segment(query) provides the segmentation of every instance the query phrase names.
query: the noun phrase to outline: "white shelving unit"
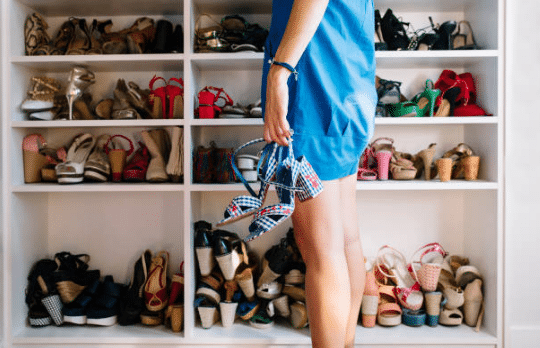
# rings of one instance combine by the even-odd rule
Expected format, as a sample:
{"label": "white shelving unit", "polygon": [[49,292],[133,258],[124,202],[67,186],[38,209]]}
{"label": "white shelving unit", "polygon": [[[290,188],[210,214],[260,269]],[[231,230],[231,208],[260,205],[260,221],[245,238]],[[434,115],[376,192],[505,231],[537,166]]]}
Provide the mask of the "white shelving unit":
{"label": "white shelving unit", "polygon": [[[231,329],[223,329],[219,323],[207,330],[202,329],[193,306],[196,268],[193,250],[193,223],[198,220],[218,221],[230,199],[246,189],[240,184],[205,185],[192,183],[192,154],[194,149],[213,140],[221,147],[235,147],[262,135],[262,121],[255,119],[196,119],[192,116],[197,92],[206,85],[223,86],[236,103],[249,104],[259,99],[262,53],[194,53],[192,49],[195,23],[200,14],[206,13],[218,20],[225,15],[239,13],[249,21],[268,27],[271,19],[271,0],[107,0],[79,2],[69,0],[6,0],[1,3],[2,79],[1,91],[2,109],[2,239],[0,247],[2,277],[1,306],[2,343],[4,347],[101,347],[113,345],[118,347],[177,346],[231,347],[241,345],[253,347],[310,346],[309,330],[294,330],[286,323],[278,323],[270,330],[257,330],[238,320]],[[426,79],[436,80],[443,69],[473,73],[478,91],[478,103],[494,116],[489,117],[377,119],[375,136],[391,136],[398,151],[415,153],[437,142],[437,158],[461,142],[469,144],[482,159],[478,182],[462,181],[358,182],[357,191],[361,233],[366,256],[373,256],[382,244],[391,244],[410,256],[419,246],[438,240],[450,253],[466,255],[483,273],[485,284],[486,313],[480,333],[465,325],[458,327],[409,327],[357,329],[358,346],[421,347],[502,347],[503,261],[503,222],[504,54],[504,0],[376,0],[375,6],[383,13],[388,8],[418,29],[428,24],[429,15],[439,24],[446,20],[469,20],[482,51],[377,52],[378,76],[403,82],[402,91],[408,98],[422,90]],[[37,329],[27,326],[24,293],[28,272],[35,261],[64,250],[91,254],[90,266],[112,275],[119,282],[128,282],[135,261],[146,248],[155,252],[164,249],[171,253],[170,274],[176,272],[181,261],[186,261],[185,330],[178,335],[162,327],[49,327]],[[184,129],[184,162],[185,182],[181,184],[81,184],[68,186],[53,184],[24,184],[21,144],[27,133],[41,133],[51,145],[62,145],[79,132],[124,134],[134,138],[140,130],[181,125]],[[43,74],[65,81],[72,65],[83,64],[96,73],[97,83],[89,89],[95,100],[112,94],[117,78],[123,78],[145,87],[153,75],[183,77],[185,84],[184,120],[84,121],[27,121],[19,108],[28,88],[30,77]],[[121,30],[139,17],[165,18],[184,27],[184,54],[176,54],[24,57],[24,20],[33,11],[46,17],[51,35],[69,17],[112,18],[115,30]],[[255,240],[249,246],[260,255],[279,240],[289,226],[281,226],[279,231]],[[226,229],[246,235],[247,222],[239,222]]]}

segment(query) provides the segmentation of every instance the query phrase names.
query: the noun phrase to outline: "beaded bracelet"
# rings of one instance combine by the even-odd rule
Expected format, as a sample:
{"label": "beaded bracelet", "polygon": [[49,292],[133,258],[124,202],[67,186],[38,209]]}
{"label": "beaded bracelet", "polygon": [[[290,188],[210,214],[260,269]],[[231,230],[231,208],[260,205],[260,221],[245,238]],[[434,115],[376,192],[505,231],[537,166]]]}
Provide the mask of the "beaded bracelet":
{"label": "beaded bracelet", "polygon": [[273,58],[268,61],[269,65],[270,64],[281,66],[285,68],[291,72],[293,75],[294,73],[295,80],[298,80],[298,72],[294,67],[289,64],[285,62],[283,62],[275,61]]}

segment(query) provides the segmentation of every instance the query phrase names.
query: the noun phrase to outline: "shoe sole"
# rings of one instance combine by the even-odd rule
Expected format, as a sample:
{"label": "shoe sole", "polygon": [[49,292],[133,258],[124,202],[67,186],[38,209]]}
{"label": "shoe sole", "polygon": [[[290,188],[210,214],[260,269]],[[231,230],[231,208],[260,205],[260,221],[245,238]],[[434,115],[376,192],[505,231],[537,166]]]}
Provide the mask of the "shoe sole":
{"label": "shoe sole", "polygon": [[117,317],[115,314],[115,316],[104,318],[87,318],[87,322],[85,322],[89,325],[104,326],[111,326],[116,324],[117,322]]}
{"label": "shoe sole", "polygon": [[83,325],[87,324],[87,317],[85,316],[68,316],[64,314],[64,323],[70,323],[78,325]]}

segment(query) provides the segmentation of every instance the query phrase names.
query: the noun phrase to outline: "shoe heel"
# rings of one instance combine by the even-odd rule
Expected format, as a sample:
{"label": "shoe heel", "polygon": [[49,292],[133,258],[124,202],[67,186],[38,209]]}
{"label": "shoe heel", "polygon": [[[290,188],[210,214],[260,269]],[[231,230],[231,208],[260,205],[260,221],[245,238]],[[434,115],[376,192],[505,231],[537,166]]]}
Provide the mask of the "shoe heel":
{"label": "shoe heel", "polygon": [[389,166],[390,161],[392,156],[392,152],[388,151],[378,151],[375,155],[377,161],[378,171],[378,179],[381,180],[388,180]]}
{"label": "shoe heel", "polygon": [[422,159],[424,166],[425,181],[426,180],[431,180],[431,168],[433,161],[435,151],[436,143],[431,143],[428,148],[423,150],[418,153],[418,156]]}

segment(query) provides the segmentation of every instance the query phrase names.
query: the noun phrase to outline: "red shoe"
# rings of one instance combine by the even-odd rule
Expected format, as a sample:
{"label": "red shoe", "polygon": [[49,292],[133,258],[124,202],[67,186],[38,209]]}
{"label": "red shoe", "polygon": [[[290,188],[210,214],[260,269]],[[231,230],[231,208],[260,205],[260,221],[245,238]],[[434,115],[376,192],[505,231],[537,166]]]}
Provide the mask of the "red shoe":
{"label": "red shoe", "polygon": [[123,171],[123,177],[124,181],[133,182],[141,182],[145,181],[146,174],[148,166],[150,160],[150,156],[149,152],[147,148],[143,143],[139,142],[139,148],[128,163],[126,165]]}
{"label": "red shoe", "polygon": [[[169,108],[167,118],[172,119],[179,119],[183,118],[183,106],[184,90],[184,86],[183,79],[173,77],[168,80],[166,89],[169,103]],[[179,86],[171,84],[171,81],[175,82],[179,84]]]}
{"label": "red shoe", "polygon": [[[154,107],[152,116],[155,118],[165,118],[167,114],[166,110],[167,108],[167,81],[163,77],[159,77],[155,75],[154,76],[149,83],[149,87],[151,91],[149,97],[150,102]],[[154,89],[154,83],[159,80],[163,80],[165,84],[164,86]],[[161,105],[161,114],[159,114],[159,105]]]}
{"label": "red shoe", "polygon": [[479,106],[475,104],[467,104],[469,105],[464,105],[456,106],[454,110],[454,116],[460,117],[469,116],[492,116],[492,114],[487,114],[485,110]]}
{"label": "red shoe", "polygon": [[474,86],[474,82],[471,75],[469,73],[465,73],[460,75],[456,74],[453,70],[443,70],[443,71],[435,84],[433,88],[441,90],[441,95],[437,99],[436,105],[439,106],[443,99],[445,92],[450,89],[454,87],[460,87],[460,92],[456,99],[456,103],[459,104],[467,105],[471,99],[471,92],[474,100],[476,91]]}
{"label": "red shoe", "polygon": [[153,312],[160,311],[166,307],[168,303],[168,300],[166,284],[166,279],[169,256],[168,252],[164,251],[160,251],[152,260],[147,281],[144,290],[146,308]]}
{"label": "red shoe", "polygon": [[170,306],[176,303],[183,303],[184,285],[184,269],[183,271],[184,261],[180,265],[180,271],[174,275],[172,279],[169,300],[169,304]]}

